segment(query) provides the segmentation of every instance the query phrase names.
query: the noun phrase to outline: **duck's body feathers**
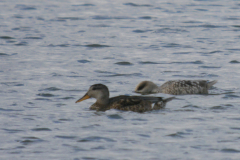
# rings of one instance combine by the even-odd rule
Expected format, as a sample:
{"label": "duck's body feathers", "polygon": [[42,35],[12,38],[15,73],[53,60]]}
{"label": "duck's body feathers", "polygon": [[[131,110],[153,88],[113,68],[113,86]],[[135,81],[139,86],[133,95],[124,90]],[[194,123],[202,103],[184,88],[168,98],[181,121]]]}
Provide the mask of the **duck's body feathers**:
{"label": "duck's body feathers", "polygon": [[175,95],[194,94],[208,94],[208,89],[216,83],[218,82],[216,80],[212,81],[202,80],[176,80],[174,81],[168,81],[166,82],[162,85],[158,87],[157,85],[152,82],[148,81],[143,81],[137,85],[136,89],[135,87],[135,92],[144,94],[151,93],[162,93]]}
{"label": "duck's body feathers", "polygon": [[[144,112],[154,110],[158,108],[159,109],[165,107],[167,101],[166,101],[161,97],[155,97],[133,96],[121,95],[115,97],[109,98],[109,103],[105,106],[97,105],[99,104],[95,103],[90,107],[91,110],[104,111],[111,109],[116,109],[125,111]],[[155,107],[151,107],[153,103]],[[158,102],[162,102],[158,104],[157,104]]]}

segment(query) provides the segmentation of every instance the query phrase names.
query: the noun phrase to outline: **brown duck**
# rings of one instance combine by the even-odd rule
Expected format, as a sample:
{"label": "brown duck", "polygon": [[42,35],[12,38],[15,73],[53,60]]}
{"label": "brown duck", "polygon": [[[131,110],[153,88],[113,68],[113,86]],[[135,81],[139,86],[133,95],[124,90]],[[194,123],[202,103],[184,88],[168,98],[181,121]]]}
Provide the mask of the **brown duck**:
{"label": "brown duck", "polygon": [[[143,112],[160,109],[164,107],[165,107],[166,103],[174,98],[175,97],[169,97],[171,98],[164,99],[161,97],[140,96],[132,96],[122,95],[110,98],[109,97],[109,92],[108,87],[102,84],[95,84],[91,86],[90,87],[88,91],[83,97],[76,101],[76,103],[77,103],[90,98],[95,98],[96,102],[90,107],[91,110],[104,111],[111,109],[116,109],[126,111]],[[153,102],[154,106],[152,107]]]}
{"label": "brown duck", "polygon": [[208,94],[208,92],[209,88],[213,86],[216,82],[217,84],[217,80],[212,81],[204,80],[175,80],[171,81],[168,81],[163,84],[164,85],[158,86],[150,81],[143,81],[138,84],[135,89],[135,92],[138,93],[144,94],[161,93],[176,95],[193,94]]}

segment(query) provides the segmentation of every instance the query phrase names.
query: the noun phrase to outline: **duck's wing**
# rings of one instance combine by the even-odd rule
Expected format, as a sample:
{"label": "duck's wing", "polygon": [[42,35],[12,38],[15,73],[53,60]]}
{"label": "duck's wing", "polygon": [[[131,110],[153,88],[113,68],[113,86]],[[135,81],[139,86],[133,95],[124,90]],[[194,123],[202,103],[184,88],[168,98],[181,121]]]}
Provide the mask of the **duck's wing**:
{"label": "duck's wing", "polygon": [[152,103],[157,103],[155,102],[163,101],[162,97],[157,97],[133,96],[127,96],[123,95],[121,96],[113,97],[109,99],[109,104],[108,108],[111,109],[115,109],[127,111],[143,112],[152,110]]}
{"label": "duck's wing", "polygon": [[134,104],[139,102],[143,100],[146,101],[150,101],[151,103],[155,103],[159,101],[163,101],[163,98],[161,97],[145,96],[133,96],[121,95],[119,96],[113,97],[109,99],[109,101],[110,103],[118,101],[122,101],[126,103],[126,105],[130,104]]}
{"label": "duck's wing", "polygon": [[176,95],[187,94],[208,94],[208,89],[218,81],[212,81],[210,82],[206,80],[178,80],[176,81],[168,81],[161,86],[160,85],[160,90],[164,93]]}
{"label": "duck's wing", "polygon": [[[191,81],[184,81],[187,85],[198,88],[199,90],[207,90],[215,84],[217,83],[217,80],[210,81],[208,80],[193,80]],[[204,94],[205,91],[203,91]]]}

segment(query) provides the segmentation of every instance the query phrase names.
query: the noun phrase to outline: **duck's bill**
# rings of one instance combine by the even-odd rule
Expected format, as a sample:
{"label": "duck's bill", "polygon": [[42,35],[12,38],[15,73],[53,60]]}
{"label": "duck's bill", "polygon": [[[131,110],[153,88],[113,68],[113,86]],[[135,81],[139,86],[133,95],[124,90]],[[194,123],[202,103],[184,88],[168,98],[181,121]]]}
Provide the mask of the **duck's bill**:
{"label": "duck's bill", "polygon": [[90,96],[86,94],[84,96],[75,102],[76,103],[83,101],[90,98]]}

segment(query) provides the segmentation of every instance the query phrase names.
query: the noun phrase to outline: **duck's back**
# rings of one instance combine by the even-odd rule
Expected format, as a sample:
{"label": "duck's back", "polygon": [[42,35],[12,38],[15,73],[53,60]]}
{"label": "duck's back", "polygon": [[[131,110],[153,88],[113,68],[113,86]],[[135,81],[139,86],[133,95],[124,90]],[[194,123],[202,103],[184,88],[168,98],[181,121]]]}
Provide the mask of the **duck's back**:
{"label": "duck's back", "polygon": [[139,96],[127,96],[123,95],[121,96],[113,97],[109,99],[109,104],[107,108],[110,109],[116,109],[126,111],[142,112],[151,111],[152,109],[152,102],[149,100],[144,100],[144,98]]}
{"label": "duck's back", "polygon": [[211,86],[217,82],[218,81],[212,81],[210,82],[206,80],[178,80],[176,81],[169,81],[165,82],[161,87],[160,85],[160,91],[163,93],[175,95],[192,94],[208,94],[208,90]]}

